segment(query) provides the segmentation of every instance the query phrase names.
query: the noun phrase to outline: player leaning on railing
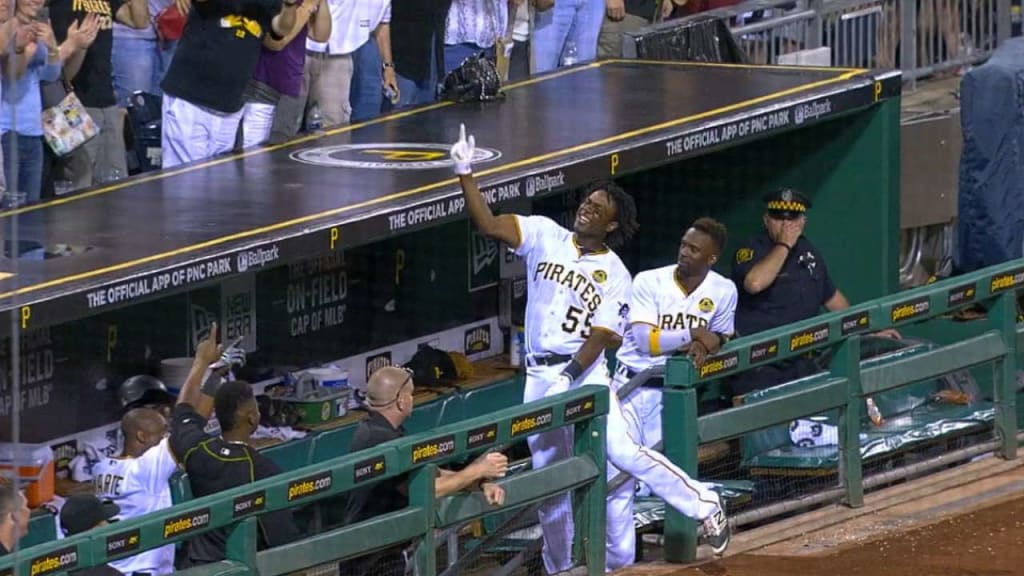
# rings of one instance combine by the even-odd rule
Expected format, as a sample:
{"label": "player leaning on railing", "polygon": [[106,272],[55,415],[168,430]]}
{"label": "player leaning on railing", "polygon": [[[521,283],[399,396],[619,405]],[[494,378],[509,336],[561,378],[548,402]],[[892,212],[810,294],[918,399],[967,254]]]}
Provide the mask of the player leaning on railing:
{"label": "player leaning on railing", "polygon": [[[475,144],[473,136],[466,137],[464,125],[451,151],[455,171],[460,180],[470,218],[481,233],[505,244],[526,260],[528,291],[525,332],[526,372],[524,403],[567,391],[577,385],[609,385],[610,378],[603,352],[620,344],[629,313],[631,275],[612,248],[621,245],[638,230],[635,205],[631,196],[611,181],[589,185],[576,212],[572,232],[543,216],[494,215],[481,195],[471,167]],[[661,497],[680,512],[705,521],[710,543],[717,554],[725,550],[730,533],[719,500],[698,505],[694,493],[687,488],[685,473],[661,455],[639,448],[629,435],[616,396],[611,393],[607,429],[608,459],[615,467],[648,484]],[[543,559],[549,575],[573,569],[571,553],[574,527],[568,494],[543,502],[539,514],[544,538]],[[573,443],[571,426],[529,436],[534,469],[572,456]]]}

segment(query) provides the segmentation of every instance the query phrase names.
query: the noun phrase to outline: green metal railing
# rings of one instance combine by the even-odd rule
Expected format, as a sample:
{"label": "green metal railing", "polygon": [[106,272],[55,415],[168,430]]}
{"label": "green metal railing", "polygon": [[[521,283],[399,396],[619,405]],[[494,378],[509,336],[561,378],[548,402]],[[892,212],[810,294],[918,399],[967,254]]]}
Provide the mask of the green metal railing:
{"label": "green metal railing", "polygon": [[[283,474],[221,493],[193,500],[164,511],[121,522],[74,537],[26,549],[0,560],[0,573],[15,576],[41,576],[98,565],[192,537],[213,528],[230,528],[225,561],[188,570],[192,574],[249,575],[271,576],[294,572],[329,562],[359,556],[411,541],[420,541],[415,558],[419,575],[432,576],[437,572],[434,538],[436,529],[461,524],[506,509],[519,507],[575,489],[576,527],[575,557],[586,563],[592,576],[605,573],[605,421],[609,402],[607,388],[590,386],[561,395],[492,413]],[[567,425],[575,426],[575,456],[551,466],[518,474],[500,481],[506,492],[506,504],[500,508],[489,506],[476,494],[464,494],[438,499],[433,494],[437,466],[518,441],[532,433]],[[293,508],[345,493],[366,483],[408,474],[409,506],[403,510],[319,534],[284,546],[256,552],[256,516],[265,512]]]}
{"label": "green metal railing", "polygon": [[[663,418],[664,454],[690,474],[697,475],[699,444],[739,437],[754,431],[834,409],[839,409],[840,476],[845,490],[845,503],[852,507],[862,506],[864,491],[858,432],[866,397],[990,362],[994,367],[995,432],[999,442],[998,454],[1007,459],[1017,458],[1015,377],[1018,349],[1024,345],[1024,332],[1017,328],[1016,292],[1024,288],[1024,258],[961,276],[878,299],[839,312],[831,313],[733,341],[698,370],[687,358],[673,358],[667,363],[663,409],[669,416]],[[815,377],[812,384],[781,396],[697,417],[698,389],[713,381],[735,375],[762,365],[825,348],[834,348],[830,371]],[[860,334],[932,319],[972,303],[988,301],[987,330],[980,335],[932,350],[871,367],[861,367]],[[667,508],[664,529],[666,559],[672,562],[690,562],[696,558],[697,531],[695,522]]]}

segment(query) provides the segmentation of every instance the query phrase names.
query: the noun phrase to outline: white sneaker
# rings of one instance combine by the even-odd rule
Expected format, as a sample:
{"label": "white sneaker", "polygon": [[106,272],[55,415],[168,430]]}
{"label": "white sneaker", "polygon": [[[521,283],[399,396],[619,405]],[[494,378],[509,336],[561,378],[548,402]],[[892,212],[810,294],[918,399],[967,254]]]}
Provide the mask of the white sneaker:
{"label": "white sneaker", "polygon": [[721,556],[727,548],[731,539],[731,528],[722,503],[720,495],[718,496],[719,504],[713,513],[703,520],[704,531],[704,538],[706,542],[712,549],[713,553],[717,556]]}

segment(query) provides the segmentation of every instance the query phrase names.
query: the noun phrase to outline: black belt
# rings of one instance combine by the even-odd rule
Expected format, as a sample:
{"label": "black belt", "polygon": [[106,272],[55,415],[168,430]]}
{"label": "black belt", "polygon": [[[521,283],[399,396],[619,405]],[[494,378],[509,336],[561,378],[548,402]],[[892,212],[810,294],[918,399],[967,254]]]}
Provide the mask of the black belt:
{"label": "black belt", "polygon": [[570,355],[554,355],[538,356],[532,355],[528,357],[527,362],[535,366],[552,366],[567,363],[574,357]]}
{"label": "black belt", "polygon": [[[631,380],[642,372],[632,370],[624,364],[620,363],[615,370],[624,373],[627,381]],[[655,387],[659,388],[663,387],[663,377],[660,376],[651,378],[644,382],[640,387]]]}

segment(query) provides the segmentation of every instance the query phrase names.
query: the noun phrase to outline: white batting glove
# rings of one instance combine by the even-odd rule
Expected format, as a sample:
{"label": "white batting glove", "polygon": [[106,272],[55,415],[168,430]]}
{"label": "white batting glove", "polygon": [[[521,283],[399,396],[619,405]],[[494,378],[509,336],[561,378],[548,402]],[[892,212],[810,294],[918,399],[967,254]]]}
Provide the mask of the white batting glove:
{"label": "white batting glove", "polygon": [[573,383],[570,377],[564,374],[559,374],[545,395],[547,396],[551,396],[563,393],[568,391]]}
{"label": "white batting glove", "polygon": [[454,172],[458,175],[468,175],[472,173],[471,163],[475,153],[475,140],[473,135],[470,135],[467,140],[465,125],[460,123],[460,135],[459,140],[451,147],[451,157],[454,163]]}

